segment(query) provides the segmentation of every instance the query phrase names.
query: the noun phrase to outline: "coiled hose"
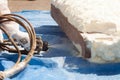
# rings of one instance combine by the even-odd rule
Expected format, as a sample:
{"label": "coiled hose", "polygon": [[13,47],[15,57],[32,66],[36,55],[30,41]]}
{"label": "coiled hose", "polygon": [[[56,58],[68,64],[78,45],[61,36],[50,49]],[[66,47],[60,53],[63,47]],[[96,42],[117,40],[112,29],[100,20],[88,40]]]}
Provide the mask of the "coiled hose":
{"label": "coiled hose", "polygon": [[[26,19],[19,15],[13,14],[4,14],[6,15],[1,15],[0,18],[0,28],[8,37],[8,38],[11,42],[17,51],[18,53],[18,59],[14,65],[14,66],[9,69],[4,71],[0,71],[0,80],[3,80],[5,78],[10,77],[14,75],[22,70],[26,67],[28,63],[31,59],[34,53],[34,51],[36,47],[36,35],[34,30],[32,26]],[[21,52],[18,47],[15,41],[14,40],[7,32],[4,28],[3,22],[4,23],[5,22],[9,22],[7,21],[13,21],[17,23],[23,27],[28,33],[30,41],[30,50],[29,50],[27,55],[26,58],[21,61]],[[7,49],[5,50],[9,49],[8,48],[4,46],[2,47]]]}

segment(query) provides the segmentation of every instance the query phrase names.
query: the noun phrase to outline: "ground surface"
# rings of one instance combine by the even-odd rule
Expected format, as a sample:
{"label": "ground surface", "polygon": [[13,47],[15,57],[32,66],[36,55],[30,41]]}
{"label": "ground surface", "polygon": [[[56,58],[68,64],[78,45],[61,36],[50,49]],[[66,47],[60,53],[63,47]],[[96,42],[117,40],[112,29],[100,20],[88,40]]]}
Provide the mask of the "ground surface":
{"label": "ground surface", "polygon": [[9,7],[12,12],[16,12],[24,10],[50,10],[50,1],[52,0],[36,0],[32,1],[26,0],[8,0],[9,2]]}

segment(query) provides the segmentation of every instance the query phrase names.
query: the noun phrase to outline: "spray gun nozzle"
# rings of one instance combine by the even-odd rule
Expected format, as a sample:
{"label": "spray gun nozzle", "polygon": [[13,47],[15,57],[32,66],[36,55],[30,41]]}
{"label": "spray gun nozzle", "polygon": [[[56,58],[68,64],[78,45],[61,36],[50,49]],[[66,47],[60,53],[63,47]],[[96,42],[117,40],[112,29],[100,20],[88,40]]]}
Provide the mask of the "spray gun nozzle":
{"label": "spray gun nozzle", "polygon": [[48,42],[47,41],[43,41],[43,46],[42,51],[47,51],[48,49]]}

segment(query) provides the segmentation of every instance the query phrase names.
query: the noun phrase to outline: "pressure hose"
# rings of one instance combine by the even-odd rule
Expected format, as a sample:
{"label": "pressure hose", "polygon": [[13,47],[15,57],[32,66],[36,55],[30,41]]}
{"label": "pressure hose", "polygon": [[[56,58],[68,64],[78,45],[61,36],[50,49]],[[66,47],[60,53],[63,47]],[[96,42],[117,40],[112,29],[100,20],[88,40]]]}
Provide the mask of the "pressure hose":
{"label": "pressure hose", "polygon": [[[0,29],[6,34],[8,38],[11,42],[14,47],[15,47],[15,51],[17,51],[18,55],[18,59],[14,65],[14,66],[11,67],[11,68],[4,71],[0,71],[0,80],[3,80],[5,78],[10,77],[21,71],[26,67],[28,63],[31,59],[33,55],[36,48],[36,36],[34,28],[32,26],[26,19],[19,15],[15,14],[4,14],[6,15],[1,15],[0,18]],[[12,21],[17,23],[23,27],[27,32],[29,36],[30,42],[30,49],[27,54],[25,58],[26,59],[21,60],[21,52],[18,47],[16,42],[8,33],[5,29],[3,23],[6,22],[10,22],[8,21]],[[0,48],[2,48],[6,50],[10,50],[11,49],[6,46],[1,44],[0,43]],[[40,48],[42,48],[43,44],[41,41]]]}

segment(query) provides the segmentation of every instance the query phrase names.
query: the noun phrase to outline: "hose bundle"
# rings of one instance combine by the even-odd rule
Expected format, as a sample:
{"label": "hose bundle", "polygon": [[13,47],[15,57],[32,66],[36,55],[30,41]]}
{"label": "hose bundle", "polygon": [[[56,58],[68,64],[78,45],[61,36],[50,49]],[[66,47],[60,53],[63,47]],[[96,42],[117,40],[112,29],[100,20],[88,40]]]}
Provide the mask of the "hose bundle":
{"label": "hose bundle", "polygon": [[[4,14],[6,15],[1,15],[0,18],[0,29],[6,34],[8,38],[11,42],[12,44],[15,48],[16,51],[17,49],[18,55],[18,60],[16,62],[13,67],[10,67],[12,68],[4,71],[0,71],[0,80],[2,80],[7,77],[10,77],[14,75],[22,70],[26,67],[28,63],[31,59],[34,53],[34,51],[36,47],[36,35],[34,30],[32,26],[26,19],[21,16],[14,14]],[[27,55],[26,58],[21,61],[21,52],[18,47],[16,42],[15,41],[8,33],[4,28],[3,22],[4,23],[5,22],[9,22],[7,21],[13,21],[17,23],[23,27],[28,33],[30,41],[30,50],[29,50]],[[1,48],[6,49],[6,50],[10,48],[6,48],[8,47],[1,45],[3,44],[0,44]]]}

